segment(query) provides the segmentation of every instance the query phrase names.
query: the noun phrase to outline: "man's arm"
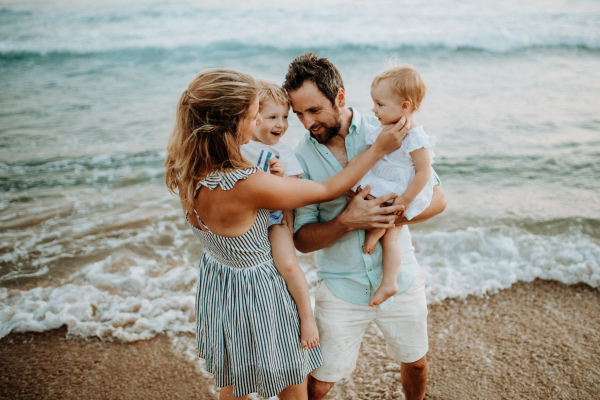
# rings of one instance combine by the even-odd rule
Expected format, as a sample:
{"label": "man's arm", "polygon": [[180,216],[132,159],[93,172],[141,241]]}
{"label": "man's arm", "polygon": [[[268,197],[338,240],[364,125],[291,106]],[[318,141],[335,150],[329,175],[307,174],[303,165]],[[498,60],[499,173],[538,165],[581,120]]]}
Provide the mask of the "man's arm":
{"label": "man's arm", "polygon": [[389,194],[372,200],[364,200],[371,189],[367,187],[356,195],[341,214],[329,221],[320,223],[318,222],[308,223],[300,228],[294,235],[294,240],[295,246],[301,253],[306,253],[322,249],[329,246],[346,234],[351,231],[357,229],[389,228],[394,226],[388,223],[395,219],[396,215],[388,215],[404,209],[404,205],[390,206],[382,206],[382,204],[391,200],[397,196],[393,194]]}
{"label": "man's arm", "polygon": [[395,225],[413,224],[423,222],[441,213],[445,210],[446,204],[446,197],[444,193],[443,188],[439,185],[435,185],[433,188],[432,200],[428,208],[426,209],[420,214],[416,216],[411,220],[405,219],[407,218],[403,216],[395,220]]}
{"label": "man's arm", "polygon": [[[403,208],[403,206],[381,206],[395,197],[392,193],[372,200],[364,200],[369,191],[365,189],[353,197],[345,211],[332,220],[321,223],[317,222],[304,225],[294,234],[294,243],[298,251],[305,253],[319,250],[329,246],[342,237],[348,232],[356,229],[389,228],[395,225],[387,223],[394,219],[395,215],[386,215],[392,212],[398,211],[397,207]],[[446,206],[446,199],[442,186],[436,185],[433,189],[431,205],[419,215],[409,221],[404,217],[396,219],[395,224],[412,224],[422,222],[444,211]]]}

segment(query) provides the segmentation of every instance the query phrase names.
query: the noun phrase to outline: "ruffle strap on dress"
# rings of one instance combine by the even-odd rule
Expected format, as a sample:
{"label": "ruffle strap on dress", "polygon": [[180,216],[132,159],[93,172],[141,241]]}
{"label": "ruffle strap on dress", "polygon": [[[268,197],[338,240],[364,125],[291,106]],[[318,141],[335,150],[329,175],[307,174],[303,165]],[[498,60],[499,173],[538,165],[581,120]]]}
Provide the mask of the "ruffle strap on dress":
{"label": "ruffle strap on dress", "polygon": [[225,171],[214,171],[209,174],[197,184],[194,195],[196,196],[202,185],[213,191],[218,185],[224,190],[228,190],[232,189],[236,182],[246,178],[253,173],[259,171],[259,167],[252,167],[254,168]]}
{"label": "ruffle strap on dress", "polygon": [[418,149],[425,148],[431,149],[435,146],[436,142],[436,137],[434,136],[429,137],[425,132],[421,125],[410,130],[408,134],[404,139],[402,143],[401,148],[405,153],[410,153]]}

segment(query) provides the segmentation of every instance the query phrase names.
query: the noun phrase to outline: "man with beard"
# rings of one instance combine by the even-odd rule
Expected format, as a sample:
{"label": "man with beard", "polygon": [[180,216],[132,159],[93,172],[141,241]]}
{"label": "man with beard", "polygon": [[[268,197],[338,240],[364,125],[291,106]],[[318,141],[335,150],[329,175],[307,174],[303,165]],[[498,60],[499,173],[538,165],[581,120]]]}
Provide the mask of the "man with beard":
{"label": "man with beard", "polygon": [[[416,261],[408,227],[404,226],[398,239],[402,250],[402,262],[397,281],[400,292],[379,306],[368,307],[369,301],[382,279],[382,250],[379,242],[371,255],[363,253],[365,229],[390,227],[388,222],[395,220],[395,224],[407,224],[408,220],[388,214],[403,206],[385,206],[395,196],[391,194],[367,201],[368,187],[348,200],[343,196],[333,201],[296,209],[294,236],[296,248],[303,253],[316,251],[318,283],[315,299],[315,314],[323,357],[323,365],[312,372],[308,382],[309,398],[314,400],[323,398],[338,380],[350,375],[355,368],[362,337],[371,322],[375,322],[384,334],[389,356],[401,364],[401,381],[407,400],[423,399],[427,380],[427,309],[424,289],[425,279]],[[340,73],[331,62],[312,53],[305,53],[290,64],[283,86],[289,95],[293,111],[309,131],[296,147],[295,152],[304,170],[303,178],[319,181],[329,178],[346,166],[350,160],[368,147],[365,139],[366,125],[380,125],[375,117],[362,115],[345,104],[345,91]],[[443,211],[446,203],[443,191],[439,185],[435,187],[430,207],[409,223],[421,222]],[[385,129],[401,129],[401,122]]]}

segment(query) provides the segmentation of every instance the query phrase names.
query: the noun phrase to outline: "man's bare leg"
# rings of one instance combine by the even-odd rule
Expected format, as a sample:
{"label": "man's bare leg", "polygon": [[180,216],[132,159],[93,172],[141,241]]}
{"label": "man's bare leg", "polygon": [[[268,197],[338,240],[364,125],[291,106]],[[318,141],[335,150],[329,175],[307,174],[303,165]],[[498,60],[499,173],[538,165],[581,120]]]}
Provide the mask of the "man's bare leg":
{"label": "man's bare leg", "polygon": [[428,372],[428,366],[426,356],[417,361],[412,363],[401,363],[401,382],[404,392],[406,400],[422,400],[424,396],[427,382]]}
{"label": "man's bare leg", "polygon": [[279,400],[307,400],[307,381],[306,379],[301,383],[296,385],[292,385],[288,386],[281,391],[277,396]]}
{"label": "man's bare leg", "polygon": [[318,380],[309,375],[307,381],[308,379],[308,396],[309,400],[322,400],[335,384],[335,382],[326,382]]}

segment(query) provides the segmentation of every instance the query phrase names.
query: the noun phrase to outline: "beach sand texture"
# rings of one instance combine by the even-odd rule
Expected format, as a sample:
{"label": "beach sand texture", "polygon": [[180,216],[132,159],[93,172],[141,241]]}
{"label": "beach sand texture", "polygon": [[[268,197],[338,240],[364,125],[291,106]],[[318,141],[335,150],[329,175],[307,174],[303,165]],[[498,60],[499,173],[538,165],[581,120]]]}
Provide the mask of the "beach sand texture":
{"label": "beach sand texture", "polygon": [[[484,297],[469,297],[465,300],[449,299],[429,306],[429,379],[425,399],[597,399],[600,393],[600,340],[600,292],[583,284],[569,286],[558,282],[537,280],[529,283],[520,282],[496,294]],[[212,382],[204,376],[197,366],[172,345],[171,339],[166,336],[131,343],[103,342],[97,339],[66,338],[66,328],[40,333],[11,334],[0,341],[0,398],[15,399],[152,399],[211,399],[216,397]],[[399,366],[387,357],[384,340],[373,325],[364,337],[357,367],[352,376],[338,383],[326,399],[401,399]]]}

